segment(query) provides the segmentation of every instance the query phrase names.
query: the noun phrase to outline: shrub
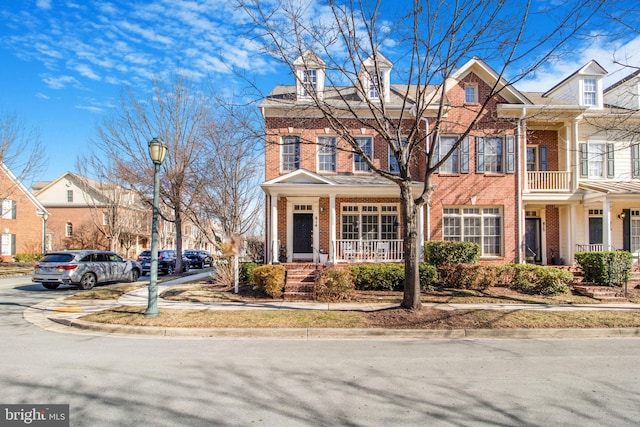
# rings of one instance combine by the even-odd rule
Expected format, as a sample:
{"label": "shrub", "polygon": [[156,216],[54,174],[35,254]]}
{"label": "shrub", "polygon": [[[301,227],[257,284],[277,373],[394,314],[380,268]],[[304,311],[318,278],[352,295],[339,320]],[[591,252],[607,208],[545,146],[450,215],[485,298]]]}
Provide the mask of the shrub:
{"label": "shrub", "polygon": [[404,266],[400,264],[392,264],[374,263],[372,264],[358,264],[349,267],[356,290],[378,290],[395,291],[404,289]]}
{"label": "shrub", "polygon": [[262,265],[264,266],[259,266],[253,269],[253,279],[258,288],[267,294],[274,298],[278,298],[282,296],[285,283],[285,268],[280,265]]}
{"label": "shrub", "polygon": [[[404,291],[404,281],[405,277],[404,270],[404,264],[399,264],[376,263],[372,264],[357,264],[349,267],[356,290],[373,290]],[[422,262],[419,266],[419,277],[421,290],[424,290],[433,285],[437,278],[437,269],[433,266]]]}
{"label": "shrub", "polygon": [[548,267],[528,264],[510,264],[501,268],[503,272],[501,278],[507,278],[509,281],[505,283],[508,288],[527,294],[550,295],[556,295],[568,292],[570,289],[570,284],[573,279],[573,275],[568,271],[552,267]]}
{"label": "shrub", "polygon": [[244,263],[239,263],[239,278],[240,282],[245,283],[254,283],[253,274],[254,269],[260,265],[252,262],[248,262]]}
{"label": "shrub", "polygon": [[447,262],[453,264],[463,263],[466,264],[475,264],[479,258],[481,249],[479,245],[473,242],[451,241],[428,241],[424,247],[424,253],[426,262],[435,266],[439,266]]}
{"label": "shrub", "polygon": [[444,263],[438,267],[439,283],[441,287],[459,289],[483,290],[492,286],[496,286],[498,282],[498,270],[496,266],[459,263],[455,264],[449,263]]}
{"label": "shrub", "polygon": [[325,302],[342,301],[349,301],[353,296],[355,289],[351,272],[348,268],[340,268],[332,267],[320,273],[316,278],[314,290],[314,299]]}
{"label": "shrub", "polygon": [[631,253],[624,251],[607,251],[605,252],[579,252],[575,254],[576,261],[582,269],[585,277],[585,281],[611,286],[622,286],[625,282],[629,280],[633,263],[633,258]]}
{"label": "shrub", "polygon": [[39,260],[43,256],[40,254],[24,253],[18,253],[13,257],[16,262],[35,262]]}

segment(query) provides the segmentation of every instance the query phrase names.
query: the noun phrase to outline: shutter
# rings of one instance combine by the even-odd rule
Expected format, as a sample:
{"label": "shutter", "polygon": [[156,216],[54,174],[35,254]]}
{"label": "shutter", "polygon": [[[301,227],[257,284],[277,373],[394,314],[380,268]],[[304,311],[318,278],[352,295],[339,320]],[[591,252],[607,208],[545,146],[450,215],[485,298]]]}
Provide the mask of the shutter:
{"label": "shutter", "polygon": [[580,143],[579,145],[580,157],[580,176],[583,177],[587,177],[588,175],[588,153],[587,148],[588,148],[586,143]]}
{"label": "shutter", "polygon": [[515,136],[511,135],[506,137],[506,172],[511,174],[515,173]]}
{"label": "shutter", "polygon": [[[438,141],[435,145],[435,147],[433,155],[433,160],[434,158],[436,165],[440,160],[440,140],[438,137]],[[439,168],[434,172],[439,173]]]}
{"label": "shutter", "polygon": [[16,201],[12,201],[12,208],[11,219],[16,219],[17,217],[16,213],[17,211],[17,205]]}
{"label": "shutter", "polygon": [[640,144],[634,144],[636,145],[632,145],[632,177],[635,178],[640,178]]}
{"label": "shutter", "polygon": [[610,143],[609,142],[606,146],[607,154],[607,178],[612,178],[615,176],[614,161],[614,144]]}
{"label": "shutter", "polygon": [[539,146],[539,170],[542,171],[548,171],[548,147],[546,146]]}
{"label": "shutter", "polygon": [[484,137],[476,137],[476,173],[485,173],[484,156]]}
{"label": "shutter", "polygon": [[625,216],[623,220],[623,251],[631,251],[631,213],[630,209],[623,209]]}
{"label": "shutter", "polygon": [[462,141],[460,147],[461,147],[460,154],[461,163],[460,168],[460,173],[469,173],[470,169],[469,160],[469,138],[467,135]]}
{"label": "shutter", "polygon": [[11,234],[11,244],[10,255],[15,255],[16,253],[16,236],[15,234]]}

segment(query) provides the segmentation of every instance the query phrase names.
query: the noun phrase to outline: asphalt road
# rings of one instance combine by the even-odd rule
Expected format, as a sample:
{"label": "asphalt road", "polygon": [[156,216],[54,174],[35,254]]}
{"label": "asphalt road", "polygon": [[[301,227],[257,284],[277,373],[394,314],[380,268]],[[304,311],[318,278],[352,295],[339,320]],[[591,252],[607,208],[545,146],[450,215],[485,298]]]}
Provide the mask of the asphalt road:
{"label": "asphalt road", "polygon": [[0,282],[0,404],[23,403],[70,404],[71,426],[424,426],[428,425],[467,426],[487,425],[530,426],[637,426],[640,404],[640,338],[536,340],[338,340],[278,340],[93,336],[45,331],[21,318],[24,308],[48,298],[74,292],[70,290],[48,291],[36,284],[10,284],[5,279]]}

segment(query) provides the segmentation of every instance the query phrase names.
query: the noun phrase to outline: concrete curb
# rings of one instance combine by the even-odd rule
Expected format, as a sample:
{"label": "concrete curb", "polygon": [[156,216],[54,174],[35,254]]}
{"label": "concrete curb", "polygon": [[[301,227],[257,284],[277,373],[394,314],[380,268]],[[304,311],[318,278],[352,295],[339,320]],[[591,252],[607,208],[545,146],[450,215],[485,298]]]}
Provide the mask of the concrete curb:
{"label": "concrete curb", "polygon": [[50,317],[47,319],[62,325],[79,329],[111,334],[140,335],[163,337],[175,337],[267,339],[325,340],[346,339],[366,339],[370,340],[385,339],[414,340],[437,339],[526,339],[573,338],[577,339],[598,338],[619,338],[640,337],[640,328],[556,329],[472,329],[450,330],[402,329],[322,328],[175,328],[132,326],[102,324],[75,319]]}

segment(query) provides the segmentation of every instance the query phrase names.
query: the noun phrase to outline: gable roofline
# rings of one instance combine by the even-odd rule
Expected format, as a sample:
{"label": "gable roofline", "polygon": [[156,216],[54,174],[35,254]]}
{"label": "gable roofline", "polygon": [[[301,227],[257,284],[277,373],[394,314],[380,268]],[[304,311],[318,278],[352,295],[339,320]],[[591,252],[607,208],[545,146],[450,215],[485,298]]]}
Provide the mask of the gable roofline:
{"label": "gable roofline", "polygon": [[530,104],[531,102],[525,95],[510,84],[483,60],[477,57],[473,57],[448,78],[443,85],[445,93],[457,82],[461,80],[472,71],[486,83],[492,86],[497,83],[496,87],[502,97],[511,103]]}
{"label": "gable roofline", "polygon": [[583,73],[583,72],[587,67],[592,66],[598,71],[600,75],[605,75],[608,73],[597,61],[592,59],[577,70],[565,78],[546,92],[541,96],[545,97],[549,96],[568,81],[578,75]]}
{"label": "gable roofline", "polygon": [[632,73],[623,78],[606,88],[603,92],[606,93],[611,90],[612,90],[639,75],[640,75],[640,68]]}
{"label": "gable roofline", "polygon": [[103,191],[97,186],[98,182],[86,177],[67,171],[54,180],[49,182],[49,183],[36,192],[35,196],[37,197],[54,186],[55,185],[65,179],[69,179],[71,181],[84,192],[88,193],[97,201],[109,203],[109,197],[103,193]]}
{"label": "gable roofline", "polygon": [[16,186],[34,205],[39,213],[45,214],[49,215],[50,213],[26,187],[13,173],[5,164],[4,162],[0,162],[0,168],[4,173]]}
{"label": "gable roofline", "polygon": [[298,178],[305,178],[310,181],[315,181],[320,184],[335,185],[337,184],[335,182],[323,176],[313,172],[306,169],[299,169],[277,177],[263,183],[261,186],[268,186],[276,184],[285,183],[289,182]]}
{"label": "gable roofline", "polygon": [[317,55],[312,49],[309,49],[303,53],[297,58],[296,58],[294,62],[294,66],[310,66],[308,65],[314,66],[325,67],[326,64],[324,60]]}

